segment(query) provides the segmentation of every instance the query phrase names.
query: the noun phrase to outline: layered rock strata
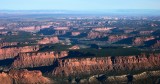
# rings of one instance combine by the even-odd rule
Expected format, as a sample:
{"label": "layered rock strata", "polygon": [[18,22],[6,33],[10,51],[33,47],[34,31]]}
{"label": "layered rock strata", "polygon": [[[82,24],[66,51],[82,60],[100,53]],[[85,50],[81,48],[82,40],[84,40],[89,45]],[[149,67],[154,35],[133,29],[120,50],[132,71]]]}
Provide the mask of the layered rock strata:
{"label": "layered rock strata", "polygon": [[54,52],[40,52],[26,53],[20,53],[17,58],[16,58],[12,64],[12,67],[15,68],[24,68],[33,67],[48,66],[53,65],[56,60],[56,59],[67,56],[68,54],[68,52],[66,51],[56,52],[52,51]]}
{"label": "layered rock strata", "polygon": [[38,41],[38,44],[52,44],[59,43],[59,40],[57,36],[53,37],[46,37]]}
{"label": "layered rock strata", "polygon": [[35,71],[21,70],[12,70],[10,71],[8,72],[10,73],[3,73],[5,72],[0,73],[0,80],[1,84],[52,84],[51,80],[49,78],[45,77],[43,77],[41,72],[39,71]]}
{"label": "layered rock strata", "polygon": [[142,54],[143,55],[135,56],[126,56],[108,57],[101,57],[87,58],[83,58],[65,59],[60,59],[59,62],[59,66],[54,69],[52,73],[56,76],[68,76],[75,75],[91,74],[102,73],[107,72],[113,70],[117,71],[136,70],[142,70],[156,68],[160,67],[160,54],[150,54],[148,58],[147,57],[146,55]]}
{"label": "layered rock strata", "polygon": [[0,43],[0,48],[7,46],[11,46],[16,45],[19,43],[17,42],[2,42],[4,43]]}
{"label": "layered rock strata", "polygon": [[39,50],[39,46],[26,46],[22,47],[17,47],[5,48],[1,48],[0,51],[0,60],[8,59],[9,58],[13,58],[19,54],[20,53],[27,52],[31,52],[38,51]]}

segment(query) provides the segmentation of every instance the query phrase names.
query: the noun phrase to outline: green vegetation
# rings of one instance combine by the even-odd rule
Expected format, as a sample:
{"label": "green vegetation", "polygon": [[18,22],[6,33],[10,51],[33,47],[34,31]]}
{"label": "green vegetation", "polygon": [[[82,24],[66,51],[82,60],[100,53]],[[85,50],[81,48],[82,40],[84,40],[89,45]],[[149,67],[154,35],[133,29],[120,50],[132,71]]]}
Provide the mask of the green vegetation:
{"label": "green vegetation", "polygon": [[17,35],[10,35],[0,36],[0,37],[4,39],[3,41],[6,42],[33,42],[31,41],[35,42],[36,41],[30,39],[36,37],[37,39],[37,36],[34,36],[30,33],[22,31],[21,31],[17,33],[19,34]]}
{"label": "green vegetation", "polygon": [[69,48],[73,45],[68,45],[54,44],[48,44],[46,45],[41,45],[41,47],[39,51],[41,52],[50,51],[61,51],[70,50],[67,48]]}
{"label": "green vegetation", "polygon": [[86,48],[88,49],[73,50],[69,52],[73,52],[73,51],[75,52],[68,56],[73,57],[86,57],[95,56],[93,57],[97,56],[95,57],[99,56],[97,57],[101,56],[99,57],[108,56],[126,56],[133,55],[137,55],[141,53],[138,49],[134,48],[112,48],[104,49],[100,49],[88,48],[90,49]]}

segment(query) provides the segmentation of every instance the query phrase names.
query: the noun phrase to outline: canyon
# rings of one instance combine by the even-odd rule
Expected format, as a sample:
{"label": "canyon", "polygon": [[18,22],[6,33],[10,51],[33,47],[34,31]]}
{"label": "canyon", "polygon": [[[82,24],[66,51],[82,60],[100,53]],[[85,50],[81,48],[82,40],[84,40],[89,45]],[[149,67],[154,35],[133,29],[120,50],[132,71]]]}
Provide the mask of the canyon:
{"label": "canyon", "polygon": [[[132,81],[135,84],[160,84],[160,29],[160,17],[156,16],[146,16],[140,17],[127,15],[125,16],[119,16],[114,15],[108,16],[102,15],[98,16],[94,15],[93,16],[83,15],[74,15],[66,14],[62,15],[56,14],[50,15],[42,14],[38,14],[34,13],[36,14],[16,15],[4,14],[0,15],[1,22],[0,23],[0,83],[5,84],[73,84],[125,84]],[[37,12],[42,13],[43,12],[37,11]]]}
{"label": "canyon", "polygon": [[125,56],[117,56],[93,57],[87,57],[73,58],[69,58],[69,52],[67,51],[54,51],[36,52],[39,50],[39,46],[24,46],[26,47],[21,47],[5,48],[1,48],[1,52],[0,59],[3,60],[11,58],[14,58],[14,60],[11,65],[10,68],[19,69],[26,68],[30,68],[39,67],[57,65],[51,68],[53,68],[52,72],[51,72],[53,76],[62,77],[64,76],[69,77],[67,76],[89,75],[100,74],[112,71],[118,71],[116,72],[125,71],[129,71],[136,70],[134,71],[143,70],[158,68],[160,65],[160,54],[158,53],[143,54],[143,53],[139,55]]}
{"label": "canyon", "polygon": [[53,75],[58,76],[74,76],[87,74],[89,75],[97,73],[101,74],[106,72],[113,71],[129,71],[134,70],[136,71],[141,70],[145,70],[149,69],[158,68],[160,65],[160,54],[149,54],[149,55],[148,59],[147,56],[144,54],[140,54],[142,55],[134,56],[126,56],[106,57],[101,57],[83,58],[79,58],[63,59],[59,59],[59,66],[54,69],[52,73]]}

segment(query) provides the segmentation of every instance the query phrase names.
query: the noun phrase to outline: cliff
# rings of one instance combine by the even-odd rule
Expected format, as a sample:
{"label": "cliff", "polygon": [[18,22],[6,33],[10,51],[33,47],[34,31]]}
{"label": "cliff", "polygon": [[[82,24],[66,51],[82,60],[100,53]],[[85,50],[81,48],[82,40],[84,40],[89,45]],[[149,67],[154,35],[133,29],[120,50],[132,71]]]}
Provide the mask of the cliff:
{"label": "cliff", "polygon": [[112,68],[112,62],[110,58],[111,57],[105,57],[97,58],[93,57],[95,58],[89,58],[75,59],[77,58],[73,59],[59,60],[59,67],[56,68],[53,72],[54,75],[58,76],[62,76],[67,75],[65,76],[73,75],[88,74],[96,72],[102,72],[112,70],[113,66]]}
{"label": "cliff", "polygon": [[153,36],[149,36],[147,37],[136,37],[134,38],[132,43],[133,45],[138,46],[144,44],[144,42],[149,41],[155,39]]}
{"label": "cliff", "polygon": [[68,54],[68,52],[66,51],[56,52],[52,51],[54,52],[39,52],[25,53],[20,53],[17,58],[16,58],[12,64],[12,67],[15,68],[24,68],[33,67],[48,66],[53,65],[56,59],[67,56]]}
{"label": "cliff", "polygon": [[126,35],[111,35],[109,36],[108,37],[108,41],[106,42],[111,43],[112,43],[125,39],[130,37]]}
{"label": "cliff", "polygon": [[45,77],[43,77],[41,72],[39,71],[35,71],[21,70],[10,70],[8,74],[3,72],[1,73],[0,74],[0,80],[1,84],[51,84],[52,83],[51,80]]}
{"label": "cliff", "polygon": [[4,43],[0,43],[0,48],[7,46],[11,46],[16,45],[19,43],[17,42],[2,42]]}
{"label": "cliff", "polygon": [[27,52],[31,52],[38,51],[39,50],[39,46],[26,46],[22,47],[17,47],[5,48],[1,48],[0,51],[0,60],[8,59],[9,58],[13,58],[19,54],[20,53]]}
{"label": "cliff", "polygon": [[56,58],[54,54],[54,52],[39,52],[37,53],[23,53],[19,54],[19,55],[12,64],[12,67],[15,68],[22,68],[35,67],[44,66],[48,66],[53,64]]}
{"label": "cliff", "polygon": [[139,70],[143,70],[147,69],[156,68],[160,67],[160,54],[149,54],[151,55],[147,58],[148,57],[144,54],[137,56],[126,56],[108,57],[102,57],[86,58],[82,58],[64,59],[60,59],[59,62],[59,66],[54,69],[52,73],[53,75],[60,76],[68,76],[72,75],[74,76],[86,74],[92,74],[103,73],[108,72],[112,70],[117,71],[122,71]]}
{"label": "cliff", "polygon": [[13,84],[13,79],[6,73],[2,72],[1,74],[0,72],[0,80],[1,84]]}
{"label": "cliff", "polygon": [[59,41],[58,37],[54,36],[56,37],[46,37],[38,41],[38,44],[52,44],[59,43]]}

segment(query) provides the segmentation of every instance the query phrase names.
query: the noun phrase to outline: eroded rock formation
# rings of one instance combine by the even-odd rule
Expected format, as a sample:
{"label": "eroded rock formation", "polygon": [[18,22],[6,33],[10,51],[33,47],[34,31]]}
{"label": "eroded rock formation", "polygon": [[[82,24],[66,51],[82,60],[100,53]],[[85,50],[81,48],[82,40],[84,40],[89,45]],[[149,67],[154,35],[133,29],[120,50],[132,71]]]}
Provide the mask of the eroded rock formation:
{"label": "eroded rock formation", "polygon": [[52,65],[56,58],[54,55],[54,52],[47,52],[43,53],[45,52],[41,53],[40,52],[38,53],[23,53],[19,54],[19,55],[13,63],[12,66],[14,68],[22,68],[31,67],[46,66]]}
{"label": "eroded rock formation", "polygon": [[142,45],[145,41],[149,41],[155,39],[153,36],[148,36],[150,37],[135,37],[137,38],[133,39],[133,43],[132,44],[137,46]]}
{"label": "eroded rock formation", "polygon": [[58,37],[54,36],[56,37],[46,37],[38,41],[38,44],[52,44],[59,43],[59,41]]}
{"label": "eroded rock formation", "polygon": [[99,32],[92,31],[88,33],[87,38],[92,39],[105,37],[108,35],[106,33],[100,32]]}
{"label": "eroded rock formation", "polygon": [[17,58],[16,58],[12,64],[12,67],[15,68],[24,68],[33,67],[48,66],[53,65],[56,59],[67,56],[68,54],[68,52],[66,51],[63,51],[59,52],[40,52],[26,53],[20,53]]}
{"label": "eroded rock formation", "polygon": [[84,74],[88,74],[96,72],[102,72],[111,70],[113,68],[112,66],[112,62],[110,58],[111,57],[105,57],[97,58],[93,57],[95,58],[87,58],[77,59],[73,59],[59,60],[59,67],[56,68],[53,72],[54,75],[58,76],[62,76],[67,75],[65,76],[73,75]]}
{"label": "eroded rock formation", "polygon": [[1,84],[51,84],[52,83],[50,79],[41,75],[43,74],[39,71],[35,71],[21,70],[12,70],[10,71],[8,72],[10,73],[3,73],[5,72],[0,73],[0,80]]}
{"label": "eroded rock formation", "polygon": [[1,74],[0,72],[0,80],[1,84],[13,84],[13,79],[6,73],[2,72]]}
{"label": "eroded rock formation", "polygon": [[54,70],[53,71],[53,75],[60,76],[81,75],[85,74],[89,74],[102,73],[112,70],[117,71],[136,70],[143,70],[147,69],[156,68],[160,66],[160,54],[149,54],[151,55],[147,58],[148,57],[144,54],[137,56],[126,56],[108,57],[101,57],[87,58],[83,58],[65,59],[60,59],[59,62],[59,67],[55,67],[57,68]]}
{"label": "eroded rock formation", "polygon": [[31,52],[38,51],[39,50],[39,46],[26,46],[22,47],[17,47],[5,48],[1,48],[0,51],[0,60],[8,59],[9,58],[13,58],[19,54],[20,53],[27,52]]}
{"label": "eroded rock formation", "polygon": [[17,42],[2,42],[4,43],[0,43],[0,48],[7,46],[17,45],[19,43]]}
{"label": "eroded rock formation", "polygon": [[124,39],[128,38],[128,36],[126,35],[111,35],[108,37],[108,41],[109,43],[113,43],[121,40]]}

